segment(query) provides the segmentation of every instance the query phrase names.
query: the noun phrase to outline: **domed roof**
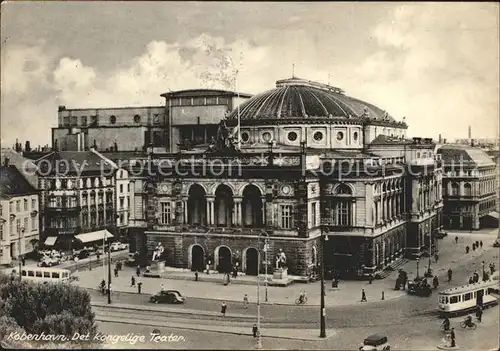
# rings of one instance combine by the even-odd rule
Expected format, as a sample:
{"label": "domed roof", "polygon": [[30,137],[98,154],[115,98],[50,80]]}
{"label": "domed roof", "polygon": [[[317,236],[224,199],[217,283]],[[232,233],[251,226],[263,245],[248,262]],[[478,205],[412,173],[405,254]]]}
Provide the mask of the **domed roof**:
{"label": "domed roof", "polygon": [[[371,104],[345,95],[343,90],[335,87],[294,77],[276,82],[276,88],[254,96],[242,103],[239,107],[240,120],[261,119],[293,119],[316,118],[336,118],[340,117],[351,118],[360,118],[367,117],[374,119],[395,122],[385,111]],[[228,119],[236,119],[238,115],[238,108],[231,112]]]}

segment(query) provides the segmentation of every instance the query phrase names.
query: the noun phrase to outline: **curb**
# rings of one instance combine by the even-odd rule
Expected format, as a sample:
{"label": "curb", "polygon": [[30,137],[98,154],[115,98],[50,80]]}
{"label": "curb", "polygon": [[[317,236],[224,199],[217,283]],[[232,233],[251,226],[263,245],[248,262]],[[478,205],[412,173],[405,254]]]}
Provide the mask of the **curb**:
{"label": "curb", "polygon": [[[154,327],[175,328],[183,330],[201,331],[217,333],[224,334],[228,334],[246,336],[253,336],[252,332],[245,332],[229,331],[208,329],[201,326],[185,325],[180,326],[168,323],[161,323],[155,324],[154,322],[144,323],[144,321],[122,320],[117,320],[112,318],[100,317],[96,316],[95,320],[99,322],[117,323],[134,325],[149,326]],[[292,337],[290,336],[280,336],[266,335],[263,330],[261,334],[262,337],[291,340],[316,341],[325,340],[325,338],[315,337],[306,338],[303,336]],[[327,338],[333,336],[335,333],[329,333],[332,335],[327,336]]]}

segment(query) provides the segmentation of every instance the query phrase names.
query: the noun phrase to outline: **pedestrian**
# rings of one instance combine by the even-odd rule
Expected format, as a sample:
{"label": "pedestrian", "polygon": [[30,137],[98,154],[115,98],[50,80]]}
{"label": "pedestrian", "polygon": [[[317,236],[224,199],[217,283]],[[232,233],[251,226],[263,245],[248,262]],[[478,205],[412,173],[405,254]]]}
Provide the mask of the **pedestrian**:
{"label": "pedestrian", "polygon": [[224,302],[222,302],[221,307],[221,312],[222,316],[225,316],[226,315],[227,307],[226,303]]}
{"label": "pedestrian", "polygon": [[25,266],[26,263],[25,258],[23,255],[21,259],[22,263],[22,266]]}
{"label": "pedestrian", "polygon": [[473,282],[476,283],[479,281],[479,275],[476,270],[475,272],[474,270],[473,277]]}
{"label": "pedestrian", "polygon": [[475,251],[476,247],[475,243],[473,243],[472,246],[472,250]]}
{"label": "pedestrian", "polygon": [[479,243],[481,249],[483,245],[483,242],[481,241]]}
{"label": "pedestrian", "polygon": [[136,282],[135,279],[135,278],[133,275],[131,278],[131,287],[134,287]]}
{"label": "pedestrian", "polygon": [[474,279],[475,278],[471,277],[469,279],[469,284],[473,284],[474,283]]}
{"label": "pedestrian", "polygon": [[161,290],[162,292],[165,291],[164,284],[161,284]]}
{"label": "pedestrian", "polygon": [[437,254],[436,252],[434,256],[435,262],[436,263],[437,263],[439,258],[438,252]]}
{"label": "pedestrian", "polygon": [[97,260],[100,260],[100,253],[98,250],[96,254]]}
{"label": "pedestrian", "polygon": [[326,282],[323,282],[323,296],[326,296]]}
{"label": "pedestrian", "polygon": [[374,274],[370,273],[369,278],[369,284],[372,284],[373,279],[373,275]]}
{"label": "pedestrian", "polygon": [[140,265],[138,265],[136,269],[136,274],[138,278],[140,275]]}
{"label": "pedestrian", "polygon": [[254,338],[256,338],[257,337],[258,329],[256,324],[254,324],[252,328],[252,333]]}
{"label": "pedestrian", "polygon": [[483,313],[481,306],[478,305],[477,308],[476,313],[476,317],[479,323],[480,322],[482,321],[482,311]]}
{"label": "pedestrian", "polygon": [[467,245],[465,249],[466,253],[467,254],[468,254],[470,249],[468,245]]}
{"label": "pedestrian", "polygon": [[455,244],[459,243],[458,242],[458,236],[455,236]]}
{"label": "pedestrian", "polygon": [[450,267],[448,271],[447,270],[448,282],[451,282],[452,278],[452,270]]}
{"label": "pedestrian", "polygon": [[491,274],[489,275],[493,275],[493,274],[495,270],[495,267],[493,263],[490,263],[489,268],[490,268],[490,272]]}
{"label": "pedestrian", "polygon": [[195,274],[195,281],[198,281],[198,272],[196,269]]}
{"label": "pedestrian", "polygon": [[210,270],[210,266],[208,262],[206,265],[206,273],[207,275],[211,273],[209,272]]}
{"label": "pedestrian", "polygon": [[139,295],[140,293],[141,295],[142,283],[142,282],[138,282],[137,285]]}
{"label": "pedestrian", "polygon": [[114,277],[118,277],[118,270],[116,267],[114,270]]}
{"label": "pedestrian", "polygon": [[435,290],[439,285],[439,280],[437,275],[435,275],[433,279],[433,286]]}
{"label": "pedestrian", "polygon": [[451,328],[450,335],[451,343],[450,347],[454,348],[456,347],[456,343],[455,336],[454,328]]}
{"label": "pedestrian", "polygon": [[244,308],[247,309],[248,307],[248,305],[249,303],[247,294],[244,294],[243,300]]}
{"label": "pedestrian", "polygon": [[363,289],[362,288],[361,297],[361,302],[365,302],[367,301],[366,296],[365,290]]}

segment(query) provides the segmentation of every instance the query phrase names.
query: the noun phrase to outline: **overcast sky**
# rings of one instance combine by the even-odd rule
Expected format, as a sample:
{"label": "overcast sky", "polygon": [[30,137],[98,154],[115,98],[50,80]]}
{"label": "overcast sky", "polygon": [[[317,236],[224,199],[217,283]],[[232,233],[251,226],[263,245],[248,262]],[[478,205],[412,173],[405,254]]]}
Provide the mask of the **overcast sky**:
{"label": "overcast sky", "polygon": [[295,61],[295,76],[332,84],[345,90],[346,94],[377,105],[398,120],[406,116],[410,135],[436,137],[440,133],[449,138],[466,137],[468,125],[472,125],[473,137],[497,137],[499,128],[499,5],[494,3],[309,3],[135,2],[49,2],[3,3],[1,15],[1,127],[2,144],[12,145],[16,138],[31,140],[32,145],[50,143],[51,127],[57,126],[57,105],[64,105],[68,108],[162,105],[161,93],[173,90],[199,88],[231,88],[230,79],[238,69],[238,89],[243,92],[256,93],[274,88],[276,79],[290,78]]}

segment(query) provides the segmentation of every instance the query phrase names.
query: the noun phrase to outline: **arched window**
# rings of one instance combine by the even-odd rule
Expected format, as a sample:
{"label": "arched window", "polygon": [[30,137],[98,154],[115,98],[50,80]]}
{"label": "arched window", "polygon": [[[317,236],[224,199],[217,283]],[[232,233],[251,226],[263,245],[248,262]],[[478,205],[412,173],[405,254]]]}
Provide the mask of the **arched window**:
{"label": "arched window", "polygon": [[471,196],[472,194],[471,188],[471,184],[470,183],[466,183],[464,186],[464,196]]}
{"label": "arched window", "polygon": [[337,188],[336,190],[336,194],[339,195],[352,195],[352,193],[351,189],[348,185],[344,184],[340,184]]}
{"label": "arched window", "polygon": [[456,183],[452,183],[451,186],[451,195],[454,196],[458,196],[459,194],[459,185]]}

